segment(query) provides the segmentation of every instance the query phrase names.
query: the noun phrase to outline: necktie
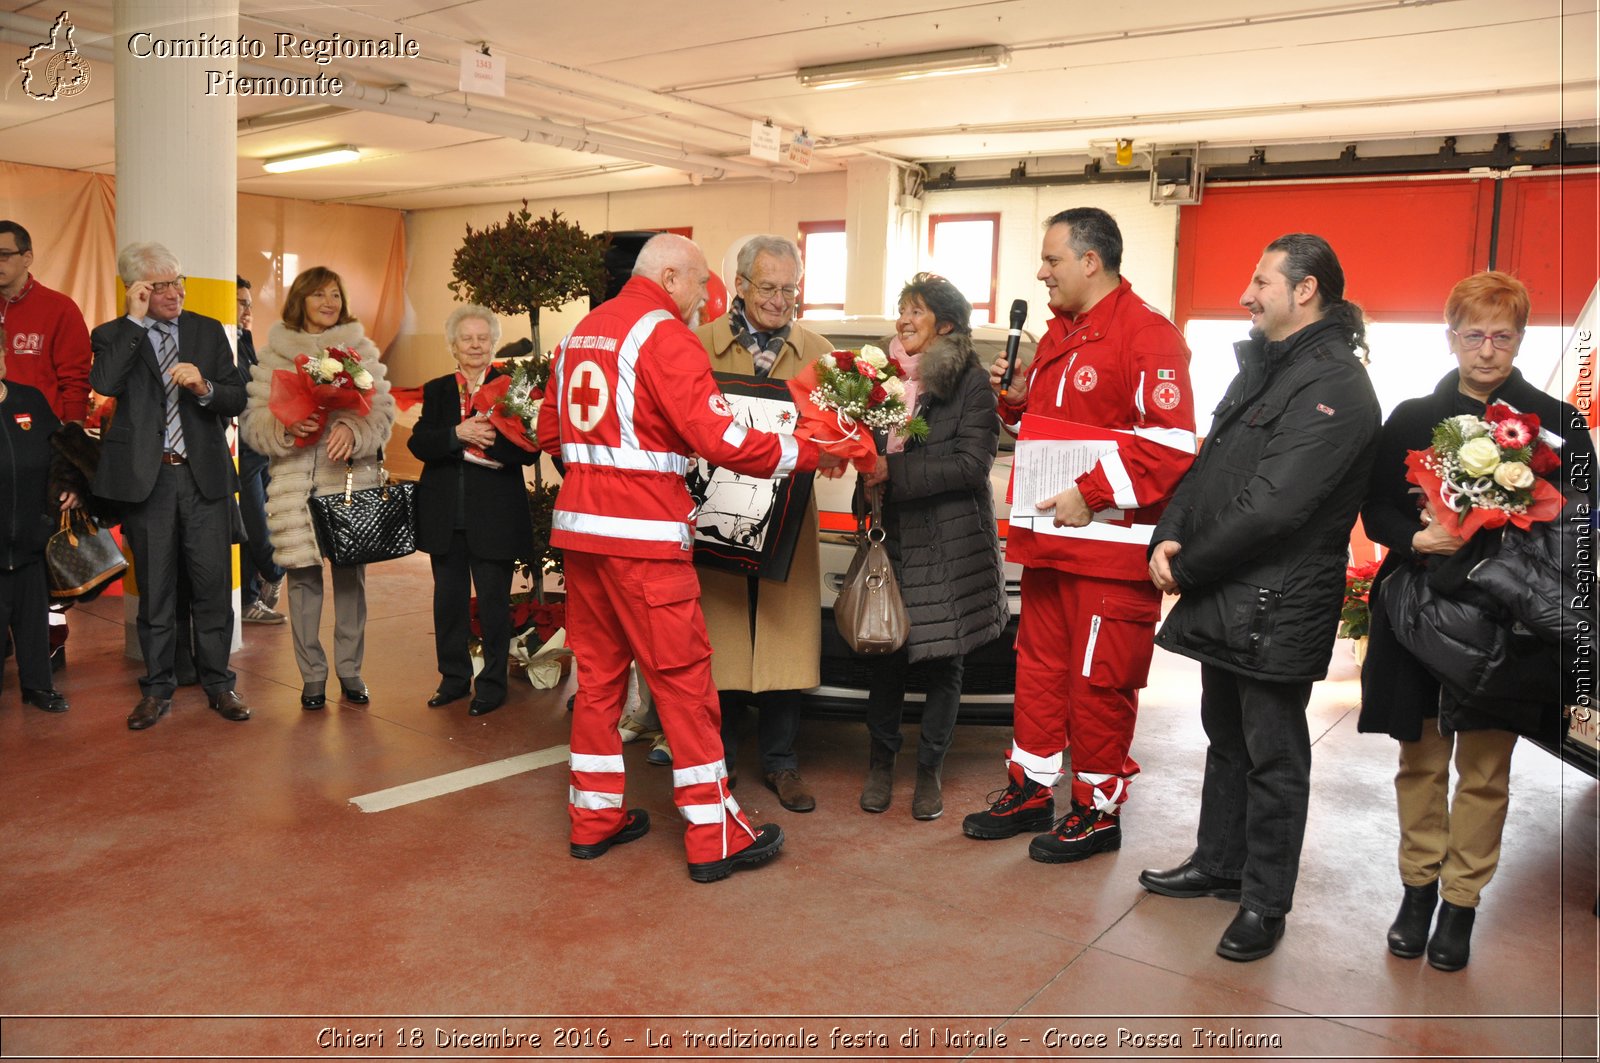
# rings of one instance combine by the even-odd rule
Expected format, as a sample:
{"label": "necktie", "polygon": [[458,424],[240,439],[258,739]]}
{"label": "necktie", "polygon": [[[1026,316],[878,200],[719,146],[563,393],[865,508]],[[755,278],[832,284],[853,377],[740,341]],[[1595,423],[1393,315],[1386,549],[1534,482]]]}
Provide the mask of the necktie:
{"label": "necktie", "polygon": [[173,325],[169,322],[158,322],[150,327],[155,336],[155,346],[165,393],[165,449],[181,456],[187,456],[181,428],[178,386],[170,373],[179,360],[178,346],[172,333]]}

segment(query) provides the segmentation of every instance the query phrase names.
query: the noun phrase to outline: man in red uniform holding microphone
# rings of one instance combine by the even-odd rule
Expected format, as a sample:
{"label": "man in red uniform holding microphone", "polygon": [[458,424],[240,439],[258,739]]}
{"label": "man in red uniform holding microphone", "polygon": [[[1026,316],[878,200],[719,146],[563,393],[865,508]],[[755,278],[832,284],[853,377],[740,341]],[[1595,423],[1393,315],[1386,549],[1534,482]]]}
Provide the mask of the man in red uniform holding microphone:
{"label": "man in red uniform holding microphone", "polygon": [[574,705],[570,765],[571,856],[590,860],[649,831],[647,812],[626,809],[619,720],[626,696],[628,665],[636,659],[653,695],[673,756],[674,799],[686,823],[685,842],[691,879],[708,883],[777,855],[784,838],[778,825],[751,826],[728,789],[710,652],[692,560],[693,505],[684,482],[691,453],[746,475],[780,477],[793,472],[840,468],[841,462],[812,443],[741,427],[716,385],[701,345],[687,326],[704,300],[709,273],[703,253],[691,240],[663,233],[647,241],[622,292],[590,313],[556,350],[537,429],[541,449],[564,460],[565,473],[553,516],[551,542],[565,551],[569,639],[577,660],[579,691]]}
{"label": "man in red uniform holding microphone", "polygon": [[[1073,861],[1120,847],[1119,810],[1139,765],[1129,756],[1140,689],[1146,684],[1162,597],[1147,577],[1148,534],[1193,458],[1195,442],[1188,348],[1174,324],[1142,302],[1120,274],[1122,239],[1114,218],[1098,208],[1073,208],[1048,221],[1037,277],[1046,283],[1053,316],[1032,364],[1001,391],[1007,361],[998,359],[991,371],[1004,423],[1015,427],[1024,413],[1120,431],[1118,445],[1064,491],[1037,505],[1054,519],[1026,528],[1015,511],[1008,535],[1007,558],[1022,565],[1023,610],[1018,635],[1013,748],[1008,755],[1008,785],[989,809],[966,816],[962,830],[973,838],[994,839],[1047,829],[1030,843],[1029,856],[1047,864]],[[1063,751],[1071,746],[1071,809],[1056,821],[1052,788],[1062,775]]]}

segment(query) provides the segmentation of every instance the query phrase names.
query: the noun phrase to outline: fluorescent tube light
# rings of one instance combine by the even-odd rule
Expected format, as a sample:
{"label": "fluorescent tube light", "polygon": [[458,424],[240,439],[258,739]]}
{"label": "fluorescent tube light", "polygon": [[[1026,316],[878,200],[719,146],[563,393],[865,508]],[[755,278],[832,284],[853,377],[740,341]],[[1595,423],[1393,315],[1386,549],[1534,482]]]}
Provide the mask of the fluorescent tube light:
{"label": "fluorescent tube light", "polygon": [[991,45],[961,49],[868,59],[864,60],[799,68],[797,78],[804,87],[823,89],[841,88],[869,81],[888,80],[907,80],[1001,69],[1009,65],[1011,54],[1004,46]]}
{"label": "fluorescent tube light", "polygon": [[356,161],[361,157],[359,150],[349,144],[306,151],[263,160],[263,169],[270,173],[284,173]]}

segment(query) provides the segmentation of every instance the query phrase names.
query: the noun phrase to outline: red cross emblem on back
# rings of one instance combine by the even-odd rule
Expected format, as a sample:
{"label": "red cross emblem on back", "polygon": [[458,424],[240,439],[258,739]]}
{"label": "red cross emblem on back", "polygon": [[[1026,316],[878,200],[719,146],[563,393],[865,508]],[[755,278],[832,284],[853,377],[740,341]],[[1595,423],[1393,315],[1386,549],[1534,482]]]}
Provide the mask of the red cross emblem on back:
{"label": "red cross emblem on back", "polygon": [[608,409],[611,397],[606,378],[597,364],[591,361],[583,361],[578,364],[569,376],[566,399],[568,419],[574,428],[583,432],[589,431],[597,425]]}

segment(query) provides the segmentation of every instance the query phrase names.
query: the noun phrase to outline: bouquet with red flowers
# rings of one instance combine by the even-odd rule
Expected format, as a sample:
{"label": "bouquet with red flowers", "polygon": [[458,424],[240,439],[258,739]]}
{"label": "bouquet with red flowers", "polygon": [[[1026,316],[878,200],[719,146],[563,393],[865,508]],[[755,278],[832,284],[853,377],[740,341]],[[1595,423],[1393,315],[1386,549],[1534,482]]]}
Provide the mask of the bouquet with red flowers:
{"label": "bouquet with red flowers", "polygon": [[486,415],[499,432],[523,450],[530,452],[537,450],[536,433],[537,417],[549,371],[549,360],[522,359],[511,363],[511,372],[497,377],[481,388],[473,397],[473,407]]}
{"label": "bouquet with red flowers", "polygon": [[870,472],[877,461],[872,431],[898,430],[912,440],[925,439],[929,427],[921,417],[912,417],[904,402],[905,387],[899,367],[876,346],[864,345],[858,352],[835,351],[804,367],[788,384],[801,420],[794,433],[797,438],[810,439],[825,449],[851,461],[860,472]]}
{"label": "bouquet with red flowers", "polygon": [[352,409],[361,417],[371,411],[370,393],[374,386],[373,376],[362,364],[359,354],[350,347],[327,347],[316,357],[301,354],[295,358],[296,370],[275,370],[272,377],[268,408],[286,428],[314,416],[320,427],[312,435],[294,440],[297,447],[313,446],[322,436],[329,410]]}
{"label": "bouquet with red flowers", "polygon": [[1369,599],[1373,581],[1380,567],[1380,562],[1374,561],[1361,565],[1347,566],[1345,598],[1341,610],[1338,637],[1352,639],[1366,638],[1369,634],[1371,613]]}
{"label": "bouquet with red flowers", "polygon": [[1532,523],[1553,520],[1562,508],[1562,494],[1543,477],[1560,469],[1560,459],[1542,439],[1538,415],[1519,412],[1504,404],[1489,405],[1483,417],[1461,415],[1445,419],[1434,428],[1431,448],[1407,453],[1407,479],[1422,488],[1437,521],[1451,533],[1468,540],[1480,529],[1499,527],[1508,522],[1526,530]]}

